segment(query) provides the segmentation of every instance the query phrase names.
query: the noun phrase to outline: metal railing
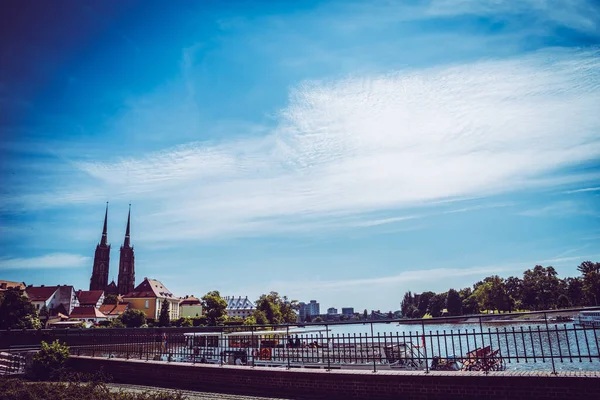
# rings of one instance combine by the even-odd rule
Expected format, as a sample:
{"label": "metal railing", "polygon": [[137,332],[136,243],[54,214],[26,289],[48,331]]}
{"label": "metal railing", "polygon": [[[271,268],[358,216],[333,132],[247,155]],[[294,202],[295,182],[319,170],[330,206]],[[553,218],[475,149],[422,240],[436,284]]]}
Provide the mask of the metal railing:
{"label": "metal railing", "polygon": [[353,369],[381,370],[444,371],[480,371],[484,373],[509,370],[550,371],[554,374],[565,371],[600,371],[599,337],[600,326],[580,326],[570,321],[552,319],[553,312],[538,313],[500,314],[448,318],[377,321],[354,321],[350,322],[267,326],[238,326],[183,328],[87,329],[44,331],[45,340],[59,339],[71,346],[71,354],[99,357],[164,361],[292,368]]}

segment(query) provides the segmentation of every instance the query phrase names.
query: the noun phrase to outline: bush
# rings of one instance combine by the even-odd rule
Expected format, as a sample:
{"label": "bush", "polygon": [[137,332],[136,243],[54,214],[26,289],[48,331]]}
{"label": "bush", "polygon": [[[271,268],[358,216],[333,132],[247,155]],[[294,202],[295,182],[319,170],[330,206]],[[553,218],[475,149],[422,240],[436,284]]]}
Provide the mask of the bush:
{"label": "bush", "polygon": [[140,327],[146,323],[146,318],[145,314],[142,310],[132,309],[127,309],[119,318],[124,325],[129,328],[135,328]]}
{"label": "bush", "polygon": [[2,400],[27,400],[31,399],[42,400],[53,400],[57,399],[66,400],[79,400],[83,399],[88,400],[183,400],[187,398],[180,393],[167,393],[163,391],[152,393],[130,393],[123,391],[111,392],[106,384],[99,382],[84,383],[76,381],[72,381],[68,383],[26,382],[16,379],[8,379],[0,377],[0,391]]}
{"label": "bush", "polygon": [[50,379],[57,378],[60,374],[64,372],[66,362],[69,357],[69,350],[68,346],[61,344],[57,339],[51,344],[42,341],[40,351],[34,355],[31,367],[31,372],[34,378],[41,379]]}

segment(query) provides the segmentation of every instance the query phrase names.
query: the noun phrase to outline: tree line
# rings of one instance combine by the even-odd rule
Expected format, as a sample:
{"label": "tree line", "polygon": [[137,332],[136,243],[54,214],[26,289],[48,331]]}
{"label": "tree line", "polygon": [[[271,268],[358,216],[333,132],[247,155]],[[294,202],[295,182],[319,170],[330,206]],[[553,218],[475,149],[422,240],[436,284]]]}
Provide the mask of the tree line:
{"label": "tree line", "polygon": [[530,311],[599,305],[600,299],[600,262],[583,261],[576,269],[582,274],[576,277],[558,278],[558,274],[555,268],[551,266],[545,267],[538,265],[531,269],[524,271],[522,278],[513,276],[505,278],[493,275],[475,283],[472,287],[463,288],[459,290],[451,289],[443,293],[428,291],[418,294],[406,292],[401,303],[401,312],[404,317],[411,318],[421,318],[425,316],[438,317],[444,315],[456,316],[474,314],[484,311],[510,312],[517,311]]}

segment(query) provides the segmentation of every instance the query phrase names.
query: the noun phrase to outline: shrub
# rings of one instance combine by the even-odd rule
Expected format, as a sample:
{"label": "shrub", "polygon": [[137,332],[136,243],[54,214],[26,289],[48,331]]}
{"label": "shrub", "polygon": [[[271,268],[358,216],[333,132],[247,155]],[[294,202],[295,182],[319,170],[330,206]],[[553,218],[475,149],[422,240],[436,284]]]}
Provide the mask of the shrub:
{"label": "shrub", "polygon": [[31,367],[31,372],[36,379],[50,379],[58,377],[64,370],[66,361],[69,357],[69,350],[68,346],[61,344],[57,339],[51,344],[42,341],[40,351],[34,355]]}
{"label": "shrub", "polygon": [[127,309],[119,318],[124,325],[129,328],[135,328],[140,327],[146,323],[146,318],[145,314],[142,310],[132,309]]}

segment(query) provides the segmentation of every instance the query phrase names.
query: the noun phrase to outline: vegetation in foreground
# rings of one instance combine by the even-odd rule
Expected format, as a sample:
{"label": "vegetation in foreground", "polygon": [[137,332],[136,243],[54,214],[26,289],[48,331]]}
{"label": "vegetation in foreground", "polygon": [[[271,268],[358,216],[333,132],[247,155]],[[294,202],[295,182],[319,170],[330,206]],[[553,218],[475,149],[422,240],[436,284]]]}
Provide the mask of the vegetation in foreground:
{"label": "vegetation in foreground", "polygon": [[0,377],[0,391],[2,399],[7,400],[28,400],[32,399],[41,400],[79,400],[83,399],[90,400],[183,400],[187,398],[180,393],[165,393],[161,392],[141,393],[130,393],[122,391],[110,391],[108,386],[101,382],[81,382],[77,381],[63,382],[29,382],[18,379]]}

